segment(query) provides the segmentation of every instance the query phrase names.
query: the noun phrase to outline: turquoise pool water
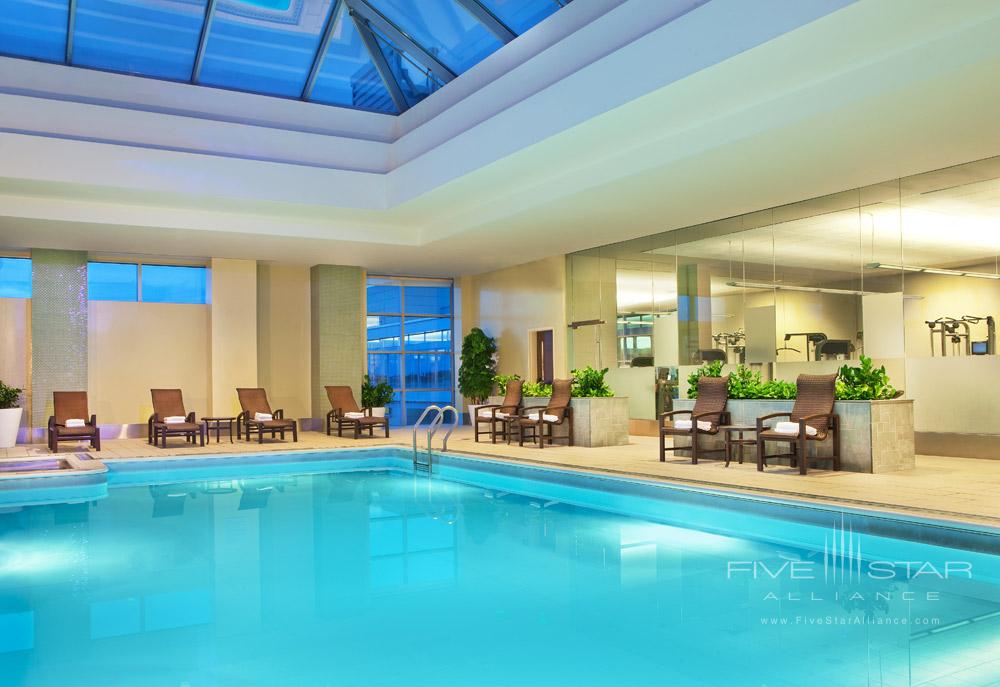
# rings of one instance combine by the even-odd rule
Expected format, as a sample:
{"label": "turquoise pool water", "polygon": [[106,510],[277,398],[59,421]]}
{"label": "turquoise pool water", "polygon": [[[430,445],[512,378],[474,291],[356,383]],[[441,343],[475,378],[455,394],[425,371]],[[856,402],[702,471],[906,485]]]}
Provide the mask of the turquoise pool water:
{"label": "turquoise pool water", "polygon": [[0,493],[0,685],[182,685],[689,685],[990,685],[1000,682],[1000,570],[998,533],[635,482],[448,457],[441,458],[432,477],[414,473],[405,453],[381,450],[328,454],[307,453],[166,463],[118,463],[104,481]]}

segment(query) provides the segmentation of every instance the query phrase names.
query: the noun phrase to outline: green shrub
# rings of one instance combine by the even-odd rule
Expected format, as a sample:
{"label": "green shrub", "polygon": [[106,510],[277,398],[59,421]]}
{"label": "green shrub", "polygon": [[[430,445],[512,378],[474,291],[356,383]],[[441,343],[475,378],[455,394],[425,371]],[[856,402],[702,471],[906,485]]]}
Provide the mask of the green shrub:
{"label": "green shrub", "polygon": [[763,386],[760,373],[744,365],[739,365],[729,376],[728,388],[729,398],[734,399],[753,399],[762,398],[761,394]]}
{"label": "green shrub", "polygon": [[894,398],[897,394],[897,390],[890,384],[884,365],[875,369],[872,359],[862,354],[859,367],[852,367],[845,364],[840,370],[836,386],[836,398],[840,400],[878,400]]}
{"label": "green shrub", "polygon": [[522,395],[525,397],[548,397],[552,395],[552,385],[541,382],[526,381],[523,386]]}
{"label": "green shrub", "polygon": [[694,399],[697,398],[697,386],[698,380],[702,377],[721,377],[723,365],[722,361],[713,361],[704,365],[691,373],[687,378],[688,388],[688,398]]}
{"label": "green shrub", "polygon": [[483,404],[493,390],[496,373],[496,361],[497,347],[495,339],[486,335],[481,328],[475,327],[463,339],[461,355],[461,363],[458,373],[458,386],[461,393],[473,404]]}
{"label": "green shrub", "polygon": [[495,375],[494,380],[499,396],[505,396],[507,392],[507,384],[511,381],[516,381],[521,379],[520,375],[516,374],[510,375]]}
{"label": "green shrub", "polygon": [[9,386],[0,381],[0,409],[9,409],[19,407],[18,402],[19,398],[22,393],[22,389]]}
{"label": "green shrub", "polygon": [[361,388],[361,403],[363,408],[386,407],[391,403],[394,396],[394,390],[391,385],[384,381],[374,384],[371,381],[369,375],[365,374],[363,378],[363,382]]}
{"label": "green shrub", "polygon": [[613,397],[614,393],[606,383],[605,377],[608,372],[608,367],[598,371],[589,365],[584,368],[570,371],[573,377],[571,395],[575,397]]}
{"label": "green shrub", "polygon": [[759,398],[768,399],[793,399],[796,397],[797,389],[794,383],[782,380],[772,380],[761,385]]}

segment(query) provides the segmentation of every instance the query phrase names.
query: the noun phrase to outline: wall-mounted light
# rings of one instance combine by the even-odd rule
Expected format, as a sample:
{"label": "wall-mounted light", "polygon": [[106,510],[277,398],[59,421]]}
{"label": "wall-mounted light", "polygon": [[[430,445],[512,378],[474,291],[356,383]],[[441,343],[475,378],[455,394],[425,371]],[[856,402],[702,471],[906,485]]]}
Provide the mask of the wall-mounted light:
{"label": "wall-mounted light", "polygon": [[794,286],[792,285],[760,283],[755,282],[735,281],[730,281],[725,284],[731,287],[736,287],[769,290],[778,290],[804,292],[820,293],[838,295],[854,295],[858,296],[869,295],[875,292],[855,290],[839,289],[816,287]]}
{"label": "wall-mounted light", "polygon": [[996,280],[1000,280],[1000,274],[938,268],[933,268],[875,262],[865,265],[869,269],[880,269],[951,276],[960,276],[980,278]]}

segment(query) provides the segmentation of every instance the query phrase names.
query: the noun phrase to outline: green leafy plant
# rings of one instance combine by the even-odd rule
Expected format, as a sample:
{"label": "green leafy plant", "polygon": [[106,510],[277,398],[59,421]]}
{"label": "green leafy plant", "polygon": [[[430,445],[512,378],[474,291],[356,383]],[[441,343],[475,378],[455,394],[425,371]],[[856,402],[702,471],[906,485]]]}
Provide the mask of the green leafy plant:
{"label": "green leafy plant", "polygon": [[571,371],[572,377],[571,396],[576,397],[613,397],[614,393],[606,382],[605,377],[608,372],[608,368],[598,370],[588,365],[584,368]]}
{"label": "green leafy plant", "polygon": [[697,388],[698,380],[702,377],[721,377],[723,365],[722,361],[713,361],[706,364],[691,373],[687,378],[688,388],[688,398],[694,399],[697,398]]}
{"label": "green leafy plant", "polygon": [[762,385],[760,372],[751,370],[750,368],[744,365],[740,365],[729,375],[728,388],[729,398],[734,399],[752,399],[761,398]]}
{"label": "green leafy plant", "polygon": [[531,398],[536,397],[547,397],[552,395],[552,385],[541,382],[526,381],[523,386],[522,392],[522,396]]}
{"label": "green leafy plant", "polygon": [[842,400],[878,400],[894,398],[897,394],[897,390],[891,385],[884,366],[876,368],[871,358],[863,355],[860,358],[860,365],[856,367],[845,365],[840,369],[839,378],[836,385],[836,398]]}
{"label": "green leafy plant", "polygon": [[499,396],[505,396],[507,392],[507,384],[512,381],[516,381],[521,379],[520,375],[516,374],[509,375],[496,375],[494,378]]}
{"label": "green leafy plant", "polygon": [[388,382],[382,381],[376,384],[371,381],[370,377],[366,374],[363,378],[363,382],[361,388],[361,395],[362,407],[368,408],[385,407],[391,403],[394,396],[394,389]]}
{"label": "green leafy plant", "polygon": [[0,381],[0,409],[9,409],[19,407],[18,402],[23,390],[19,388],[11,387]]}
{"label": "green leafy plant", "polygon": [[759,398],[766,399],[794,399],[798,390],[794,383],[782,380],[772,380],[761,385]]}
{"label": "green leafy plant", "polygon": [[478,327],[472,329],[463,339],[461,355],[461,363],[458,373],[458,386],[461,393],[473,404],[483,404],[493,390],[496,373],[496,361],[497,347],[495,339],[486,335],[484,331]]}

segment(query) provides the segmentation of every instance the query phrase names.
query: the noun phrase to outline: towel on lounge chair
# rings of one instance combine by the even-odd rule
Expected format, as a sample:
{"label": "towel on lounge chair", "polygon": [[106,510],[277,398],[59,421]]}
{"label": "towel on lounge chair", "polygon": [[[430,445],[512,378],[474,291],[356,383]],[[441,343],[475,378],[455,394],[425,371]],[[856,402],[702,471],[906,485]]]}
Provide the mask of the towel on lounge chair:
{"label": "towel on lounge chair", "polygon": [[258,422],[269,421],[273,420],[273,415],[269,413],[254,412],[254,420]]}
{"label": "towel on lounge chair", "polygon": [[[558,422],[559,418],[558,416],[545,413],[541,416],[544,421],[553,422]],[[539,418],[539,413],[537,411],[528,413],[528,418],[537,422]]]}
{"label": "towel on lounge chair", "polygon": [[[692,426],[692,420],[676,420],[673,424],[674,428],[679,429],[684,429],[689,430]],[[698,420],[697,425],[698,429],[705,431],[710,431],[712,428],[712,424],[706,421]]]}
{"label": "towel on lounge chair", "polygon": [[[773,428],[773,431],[784,434],[798,435],[799,431],[799,423],[797,422],[781,421],[783,422],[777,422]],[[806,425],[805,429],[808,436],[817,436],[818,430],[812,426]]]}
{"label": "towel on lounge chair", "polygon": [[365,412],[360,412],[353,411],[349,412],[345,412],[344,417],[348,419],[359,419],[365,417]]}
{"label": "towel on lounge chair", "polygon": [[83,419],[66,419],[64,426],[68,428],[73,428],[82,427],[86,426],[86,421]]}
{"label": "towel on lounge chair", "polygon": [[177,424],[186,422],[186,418],[183,416],[168,416],[163,419],[163,423],[170,424]]}

